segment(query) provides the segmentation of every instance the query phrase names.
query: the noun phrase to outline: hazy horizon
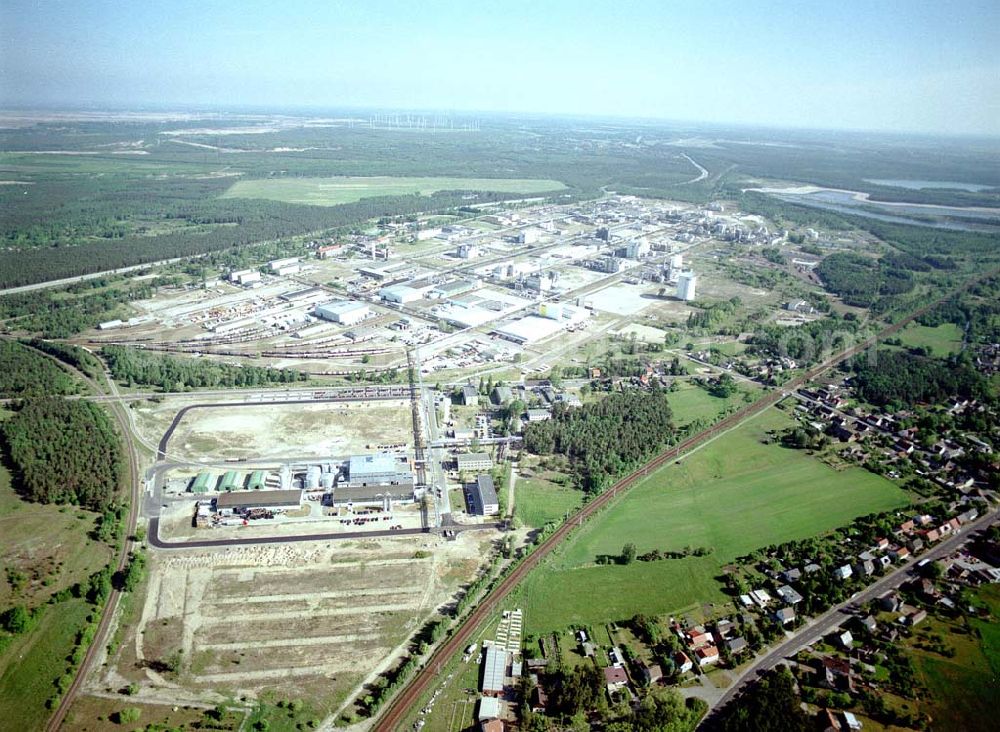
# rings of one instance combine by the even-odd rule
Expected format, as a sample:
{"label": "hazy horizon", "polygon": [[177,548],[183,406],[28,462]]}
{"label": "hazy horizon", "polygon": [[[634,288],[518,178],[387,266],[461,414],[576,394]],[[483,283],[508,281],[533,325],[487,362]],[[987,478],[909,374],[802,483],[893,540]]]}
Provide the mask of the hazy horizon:
{"label": "hazy horizon", "polygon": [[733,2],[679,3],[548,3],[542,8],[518,1],[485,8],[453,3],[374,2],[363,6],[305,1],[279,7],[265,2],[155,3],[134,7],[105,2],[35,4],[13,0],[0,9],[8,40],[0,54],[0,107],[7,109],[131,109],[241,111],[406,110],[444,113],[606,119],[682,125],[984,137],[1000,137],[1000,5],[983,1],[950,7],[928,2],[851,3],[802,8],[785,2],[750,8]]}

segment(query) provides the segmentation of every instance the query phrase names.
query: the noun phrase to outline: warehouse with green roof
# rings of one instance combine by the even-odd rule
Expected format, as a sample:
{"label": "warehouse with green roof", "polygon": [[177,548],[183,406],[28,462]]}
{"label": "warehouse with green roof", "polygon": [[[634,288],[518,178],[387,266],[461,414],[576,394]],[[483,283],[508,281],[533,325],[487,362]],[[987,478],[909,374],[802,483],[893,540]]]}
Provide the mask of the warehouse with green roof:
{"label": "warehouse with green roof", "polygon": [[214,490],[216,483],[216,476],[209,472],[200,472],[192,482],[189,489],[193,493],[203,494],[208,492]]}
{"label": "warehouse with green roof", "polygon": [[242,475],[236,471],[226,471],[218,485],[218,491],[231,491],[242,487]]}

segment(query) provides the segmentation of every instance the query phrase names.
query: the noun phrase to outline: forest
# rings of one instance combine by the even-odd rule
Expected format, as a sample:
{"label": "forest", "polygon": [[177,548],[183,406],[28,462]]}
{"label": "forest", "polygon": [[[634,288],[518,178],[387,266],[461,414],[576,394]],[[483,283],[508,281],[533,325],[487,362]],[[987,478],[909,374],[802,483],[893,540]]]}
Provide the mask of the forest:
{"label": "forest", "polygon": [[908,270],[893,267],[890,260],[876,260],[850,252],[839,252],[826,257],[815,270],[828,290],[840,296],[846,304],[861,307],[870,307],[881,298],[910,292],[914,286],[913,276]]}
{"label": "forest", "polygon": [[541,455],[560,454],[570,459],[577,486],[588,493],[597,494],[609,487],[616,479],[655,455],[673,435],[672,416],[665,391],[657,387],[651,390],[631,389],[612,393],[600,401],[575,408],[556,403],[551,420],[526,424],[523,443],[530,452]]}
{"label": "forest", "polygon": [[939,402],[955,398],[984,398],[988,392],[988,382],[961,355],[947,360],[934,359],[899,351],[880,349],[871,354],[854,359],[850,367],[854,374],[853,384],[858,395],[866,401],[877,406],[910,407],[920,403]]}
{"label": "forest", "polygon": [[154,386],[166,391],[179,391],[189,388],[212,387],[242,387],[289,383],[307,380],[308,374],[294,370],[252,366],[242,366],[201,359],[181,358],[120,346],[109,346],[102,347],[102,355],[106,361],[112,376],[115,380],[129,385]]}
{"label": "forest", "polygon": [[50,395],[65,395],[78,393],[79,385],[76,380],[50,358],[23,344],[3,338],[0,342],[0,397],[11,398]]}
{"label": "forest", "polygon": [[12,464],[15,486],[27,499],[45,503],[72,503],[101,513],[116,502],[123,475],[123,455],[119,437],[109,417],[100,407],[84,400],[68,400],[56,397],[23,400],[17,407],[15,414],[3,423],[1,432],[8,456]]}

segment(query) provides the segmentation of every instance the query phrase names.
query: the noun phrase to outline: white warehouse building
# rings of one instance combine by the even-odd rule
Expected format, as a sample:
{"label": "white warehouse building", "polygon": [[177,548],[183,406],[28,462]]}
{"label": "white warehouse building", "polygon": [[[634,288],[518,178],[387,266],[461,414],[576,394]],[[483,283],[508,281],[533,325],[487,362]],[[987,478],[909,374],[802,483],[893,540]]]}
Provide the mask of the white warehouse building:
{"label": "white warehouse building", "polygon": [[315,315],[326,320],[345,325],[353,325],[367,318],[370,314],[369,306],[364,303],[353,301],[333,301],[317,306],[314,311]]}
{"label": "white warehouse building", "polygon": [[687,301],[692,301],[696,299],[696,294],[697,276],[690,271],[680,273],[678,278],[677,289],[677,297],[682,300]]}
{"label": "white warehouse building", "polygon": [[403,304],[419,300],[423,298],[423,291],[404,285],[394,285],[380,289],[379,294],[380,298],[385,301]]}

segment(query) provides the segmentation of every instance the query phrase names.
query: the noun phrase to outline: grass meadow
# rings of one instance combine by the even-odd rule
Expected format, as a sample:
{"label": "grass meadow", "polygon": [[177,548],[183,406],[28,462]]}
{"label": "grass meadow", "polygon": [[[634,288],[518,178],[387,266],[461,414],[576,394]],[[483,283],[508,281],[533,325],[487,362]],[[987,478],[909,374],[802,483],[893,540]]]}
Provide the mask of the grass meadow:
{"label": "grass meadow", "polygon": [[963,334],[960,327],[952,323],[946,323],[933,327],[912,324],[905,328],[898,336],[905,346],[927,348],[936,357],[945,357],[960,351],[963,339]]}
{"label": "grass meadow", "polygon": [[[636,486],[628,494],[582,528],[527,579],[518,592],[517,600],[525,610],[526,632],[537,633],[562,629],[572,624],[597,624],[631,617],[636,613],[658,614],[675,613],[729,600],[717,579],[723,567],[737,557],[762,546],[812,536],[846,524],[859,515],[901,507],[910,502],[906,493],[888,480],[855,467],[837,471],[805,453],[762,442],[768,429],[782,429],[793,423],[781,410],[771,409],[720,437],[678,464],[669,464]],[[594,562],[599,554],[619,555],[625,542],[635,542],[640,554],[652,549],[680,550],[687,546],[712,548],[709,556],[618,565],[599,566]]]}
{"label": "grass meadow", "polygon": [[265,199],[297,204],[331,206],[355,202],[364,198],[415,194],[428,195],[444,190],[469,190],[521,194],[529,194],[561,190],[567,187],[559,181],[542,179],[506,179],[443,177],[388,177],[343,177],[266,179],[238,181],[224,194],[224,198],[242,198]]}

